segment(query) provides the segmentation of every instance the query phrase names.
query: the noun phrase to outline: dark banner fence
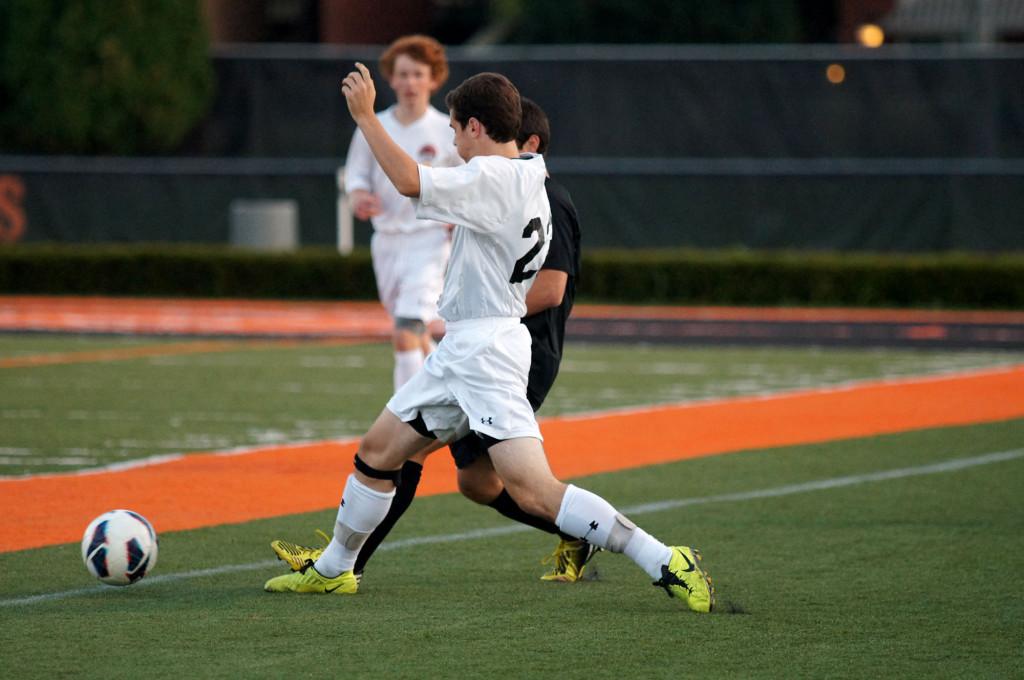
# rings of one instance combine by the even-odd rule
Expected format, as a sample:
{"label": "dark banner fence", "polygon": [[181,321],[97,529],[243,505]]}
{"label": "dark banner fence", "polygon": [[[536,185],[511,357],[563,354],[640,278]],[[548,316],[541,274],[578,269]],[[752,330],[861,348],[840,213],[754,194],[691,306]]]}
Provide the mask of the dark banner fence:
{"label": "dark banner fence", "polygon": [[[871,50],[824,46],[707,47],[638,46],[452,49],[451,78],[442,93],[472,73],[490,69],[504,73],[548,111],[554,132],[548,165],[572,191],[582,216],[587,247],[733,247],[899,251],[1024,250],[1024,49],[1006,47],[910,46]],[[293,199],[298,205],[301,244],[330,244],[337,238],[335,169],[342,161],[353,129],[337,84],[355,59],[375,64],[379,49],[345,49],[320,46],[225,47],[215,53],[219,95],[210,117],[188,142],[185,158],[145,159],[24,157],[0,156],[0,238],[76,242],[121,241],[226,242],[231,202],[243,198]],[[368,226],[357,226],[356,244],[368,242]],[[381,106],[389,102],[387,85],[379,83]]]}

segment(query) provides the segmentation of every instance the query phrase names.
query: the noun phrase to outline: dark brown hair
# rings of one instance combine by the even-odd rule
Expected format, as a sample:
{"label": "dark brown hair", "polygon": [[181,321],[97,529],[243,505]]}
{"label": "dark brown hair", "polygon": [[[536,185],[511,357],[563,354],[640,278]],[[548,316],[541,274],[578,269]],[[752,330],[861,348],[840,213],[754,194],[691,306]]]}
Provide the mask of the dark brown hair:
{"label": "dark brown hair", "polygon": [[550,141],[550,124],[547,116],[541,107],[529,98],[521,97],[522,115],[520,129],[516,139],[517,147],[522,148],[531,135],[537,135],[539,140],[537,153],[546,154]]}
{"label": "dark brown hair", "polygon": [[452,116],[461,126],[465,127],[470,118],[476,118],[485,128],[489,137],[496,142],[502,143],[515,140],[521,124],[522,110],[519,92],[505,76],[495,73],[486,72],[472,76],[464,81],[456,88],[448,93],[445,100]]}
{"label": "dark brown hair", "polygon": [[394,65],[397,57],[404,54],[408,56],[415,61],[426,64],[430,67],[432,77],[437,83],[438,88],[448,79],[449,71],[444,48],[437,40],[425,35],[408,35],[395,40],[387,49],[380,58],[380,70],[386,80],[390,80],[394,71]]}

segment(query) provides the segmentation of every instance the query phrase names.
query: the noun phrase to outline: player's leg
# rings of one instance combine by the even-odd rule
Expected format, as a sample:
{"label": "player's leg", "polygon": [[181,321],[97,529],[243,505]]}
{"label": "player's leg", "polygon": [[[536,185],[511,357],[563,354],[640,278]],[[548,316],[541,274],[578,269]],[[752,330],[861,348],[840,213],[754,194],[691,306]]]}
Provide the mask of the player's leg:
{"label": "player's leg", "polygon": [[[393,315],[395,319],[395,359],[394,382],[396,391],[421,370],[428,355],[436,348],[428,328],[428,323],[438,318],[437,301],[442,291],[444,271],[451,251],[447,229],[427,229],[397,236],[400,240],[397,247],[399,255],[393,267],[394,291]],[[362,574],[369,559],[413,501],[422,471],[423,462],[429,453],[441,447],[440,443],[432,443],[405,462],[402,469],[402,482],[398,487],[387,515],[367,539],[356,561],[354,570],[358,577]]]}
{"label": "player's leg", "polygon": [[[473,428],[486,442],[493,466],[510,495],[525,512],[554,522],[562,532],[612,552],[625,553],[653,578],[664,577],[663,569],[672,569],[683,558],[676,559],[674,551],[632,523],[601,497],[575,486],[562,484],[552,473],[542,446],[540,433],[533,410],[526,397],[528,373],[531,365],[529,334],[520,323],[517,328],[510,327],[501,330],[471,364],[467,361],[465,385],[457,385],[459,401],[466,410]],[[694,566],[691,587],[695,593],[683,595],[687,590],[672,592],[686,599],[691,608],[708,610],[710,606],[710,586],[699,568]],[[474,376],[485,376],[486,383]]]}
{"label": "player's leg", "polygon": [[452,361],[451,351],[446,351],[444,342],[421,371],[392,397],[362,441],[355,459],[355,470],[347,479],[331,540],[310,568],[267,581],[265,590],[277,592],[355,593],[358,586],[353,570],[357,556],[365,541],[388,513],[399,478],[399,471],[406,460],[434,442],[435,433],[446,438],[467,430],[466,415],[459,409],[441,377],[446,362]]}
{"label": "player's leg", "polygon": [[420,338],[420,347],[424,354],[425,355],[429,355],[437,346],[429,327],[427,329]]}
{"label": "player's leg", "polygon": [[475,442],[464,447],[475,450],[475,455],[468,457],[465,451],[455,454],[456,447],[452,446],[458,469],[458,480],[461,493],[469,499],[492,508],[509,519],[557,536],[559,540],[555,550],[544,558],[540,563],[552,565],[550,569],[540,577],[542,581],[571,583],[583,580],[589,562],[598,550],[596,546],[560,531],[554,522],[525,512],[508,493],[494,469],[483,443],[475,434],[471,433],[466,439]]}
{"label": "player's leg", "polygon": [[[393,343],[395,358],[393,381],[396,392],[422,368],[426,357],[435,347],[426,322],[437,317],[437,301],[443,281],[443,273],[450,249],[447,242],[447,235],[440,230],[423,231],[389,236],[388,257],[381,257],[381,271],[377,277],[387,279],[391,312],[394,318]],[[396,490],[388,513],[366,540],[356,561],[354,570],[358,578],[363,573],[366,564],[377,548],[411,504],[415,496],[426,456],[442,445],[433,442],[404,462],[401,471],[401,481]]]}
{"label": "player's leg", "polygon": [[[490,438],[484,448],[498,439],[533,437],[539,440],[540,434],[534,412],[535,405],[528,401],[528,378],[531,368],[531,340],[529,332],[523,324],[514,321],[499,328],[491,327],[486,330],[486,343],[467,343],[467,348],[478,348],[472,356],[466,356],[457,365],[451,388],[469,417],[476,440]],[[593,545],[559,530],[553,522],[554,516],[539,516],[502,486],[478,478],[472,482],[486,487],[481,491],[469,493],[512,519],[560,535],[559,545],[552,557],[556,563],[555,567],[543,580],[576,581],[583,575],[583,569],[594,550]],[[474,456],[482,455],[469,447],[452,446],[452,450],[459,468],[465,468]],[[471,472],[467,472],[461,481],[464,491],[469,490]],[[549,472],[542,478],[559,484]]]}
{"label": "player's leg", "polygon": [[399,303],[405,266],[402,260],[402,234],[398,234],[375,231],[371,239],[371,254],[377,290],[380,301],[392,320],[392,343],[394,356],[393,385],[396,392],[422,365],[424,356],[418,340],[418,334],[415,327],[416,323],[422,324],[414,311],[409,317],[402,317]]}
{"label": "player's leg", "polygon": [[528,512],[554,521],[561,531],[580,538],[611,552],[624,553],[672,596],[684,599],[692,610],[706,612],[713,606],[714,592],[709,580],[700,567],[700,553],[684,546],[669,547],[646,532],[620,513],[609,503],[598,495],[576,486],[563,484],[552,474],[540,441],[530,436],[494,442],[489,450],[494,467],[512,497]]}
{"label": "player's leg", "polygon": [[366,539],[386,516],[393,499],[402,463],[431,441],[407,423],[401,421],[394,413],[385,408],[363,439],[356,457],[356,469],[348,478],[344,489],[331,540],[316,561],[306,569],[270,579],[263,588],[271,592],[283,592],[351,594],[357,592],[358,584],[353,568],[358,553]]}
{"label": "player's leg", "polygon": [[[356,579],[361,582],[361,578],[367,564],[379,546],[411,505],[414,499],[422,471],[423,463],[429,454],[443,446],[440,442],[434,441],[423,450],[415,454],[402,465],[400,476],[400,480],[387,513],[382,521],[370,534],[359,551],[353,569]],[[324,552],[324,547],[314,547],[279,539],[271,542],[271,547],[279,559],[286,562],[293,571],[301,571],[317,561]],[[328,544],[332,538],[317,529],[317,534]]]}
{"label": "player's leg", "polygon": [[[476,503],[490,506],[505,517],[552,534],[560,534],[557,526],[550,520],[528,513],[519,506],[508,493],[495,470],[482,440],[476,434],[472,433],[466,437],[449,445],[456,461],[460,493]],[[571,536],[561,534],[564,539],[573,540]]]}
{"label": "player's leg", "polygon": [[410,233],[398,235],[398,254],[392,266],[394,293],[392,312],[395,323],[393,338],[395,353],[395,366],[394,381],[396,391],[420,369],[434,345],[427,324],[438,318],[437,305],[443,286],[443,277],[450,251],[447,230],[438,228],[421,230]]}
{"label": "player's leg", "polygon": [[401,478],[390,507],[384,518],[367,538],[360,550],[353,567],[357,580],[361,578],[367,564],[379,546],[411,505],[415,496],[425,460],[429,454],[445,445],[435,440],[404,463],[401,469]]}
{"label": "player's leg", "polygon": [[489,505],[506,490],[495,472],[481,440],[475,434],[471,433],[460,441],[451,443],[449,447],[456,462],[459,491],[468,499],[478,504]]}
{"label": "player's leg", "polygon": [[356,455],[356,470],[349,476],[339,509],[333,539],[314,566],[321,574],[328,576],[351,570],[366,539],[387,515],[400,480],[400,471],[405,461],[431,443],[431,439],[409,424],[402,421],[388,409],[384,409],[363,439]]}
{"label": "player's leg", "polygon": [[400,316],[395,318],[392,339],[395,363],[393,374],[393,383],[396,391],[421,369],[427,353],[424,351],[422,338],[426,333],[426,325],[422,319]]}

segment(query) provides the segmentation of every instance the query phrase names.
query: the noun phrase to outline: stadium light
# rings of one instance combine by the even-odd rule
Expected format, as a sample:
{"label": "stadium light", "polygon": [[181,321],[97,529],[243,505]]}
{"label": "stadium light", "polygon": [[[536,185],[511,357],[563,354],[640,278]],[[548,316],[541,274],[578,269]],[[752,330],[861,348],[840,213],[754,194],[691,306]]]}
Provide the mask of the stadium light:
{"label": "stadium light", "polygon": [[843,83],[845,79],[845,69],[841,64],[833,63],[826,68],[826,77],[830,83],[837,85]]}
{"label": "stadium light", "polygon": [[856,40],[863,46],[870,48],[876,48],[881,46],[885,40],[885,35],[883,30],[879,25],[868,23],[858,27],[856,31]]}

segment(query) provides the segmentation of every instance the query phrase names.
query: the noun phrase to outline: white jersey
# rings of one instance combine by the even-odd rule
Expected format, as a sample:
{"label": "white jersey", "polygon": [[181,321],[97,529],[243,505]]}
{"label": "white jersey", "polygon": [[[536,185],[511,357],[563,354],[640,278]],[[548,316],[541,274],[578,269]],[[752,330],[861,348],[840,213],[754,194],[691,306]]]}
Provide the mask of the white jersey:
{"label": "white jersey", "polygon": [[[419,221],[410,200],[399,193],[376,161],[362,132],[357,129],[350,144],[345,165],[345,191],[366,190],[380,196],[382,210],[380,214],[370,219],[375,230],[388,233],[406,233],[428,228],[440,228],[443,223]],[[444,167],[462,164],[454,146],[454,134],[449,124],[449,116],[429,106],[426,113],[413,123],[404,126],[396,119],[394,105],[378,114],[378,118],[392,139],[420,165]]]}
{"label": "white jersey", "polygon": [[448,322],[491,317],[521,318],[526,312],[526,294],[547,255],[552,228],[550,207],[545,190],[546,167],[542,156],[537,155],[512,159],[496,156],[477,156],[464,165],[452,168],[432,168],[419,165],[420,197],[413,200],[418,217],[456,224],[450,258],[439,305],[439,315]]}

